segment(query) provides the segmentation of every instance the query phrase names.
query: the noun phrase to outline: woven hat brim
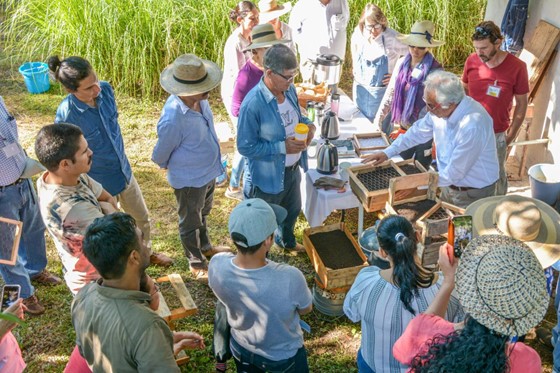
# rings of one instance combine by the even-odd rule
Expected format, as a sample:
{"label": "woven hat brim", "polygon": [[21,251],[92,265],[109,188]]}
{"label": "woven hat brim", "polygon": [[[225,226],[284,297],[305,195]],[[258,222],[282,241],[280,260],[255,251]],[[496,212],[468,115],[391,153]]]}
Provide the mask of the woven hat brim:
{"label": "woven hat brim", "polygon": [[396,38],[404,44],[409,46],[424,47],[428,48],[441,46],[446,43],[440,40],[432,39],[430,44],[426,39],[426,38],[420,35],[404,34],[406,35],[400,35]]}
{"label": "woven hat brim", "polygon": [[[524,241],[525,244],[531,248],[537,257],[543,268],[549,267],[560,259],[560,216],[551,206],[537,199],[532,199],[541,212],[542,223],[538,236],[532,241]],[[473,235],[478,236],[494,234],[501,234],[494,224],[494,212],[498,203],[503,199],[503,196],[482,198],[474,202],[467,207],[465,214],[473,216]]]}
{"label": "woven hat brim", "polygon": [[286,3],[282,5],[279,5],[275,10],[268,12],[259,12],[259,24],[263,24],[269,22],[270,20],[278,18],[285,14],[289,13],[291,11],[292,7],[291,3]]}
{"label": "woven hat brim", "polygon": [[[457,291],[464,310],[480,323],[490,329],[507,336],[524,335],[542,320],[548,308],[549,296],[546,290],[546,279],[538,261],[532,251],[527,248],[523,249],[511,250],[512,240],[518,245],[523,245],[511,237],[494,235],[474,238],[464,251],[460,261],[456,276]],[[510,322],[500,315],[523,312],[523,315]],[[519,272],[519,266],[513,265],[514,270],[508,267],[508,263],[523,263],[523,271]],[[478,274],[481,269],[483,259],[485,262],[484,277]],[[494,310],[490,308],[489,303],[493,306]],[[492,257],[486,258],[487,253]]]}
{"label": "woven hat brim", "polygon": [[247,46],[248,47],[243,50],[243,52],[255,49],[269,47],[273,46],[273,45],[290,43],[292,41],[288,39],[283,39],[281,40],[275,40],[257,43],[252,43]]}
{"label": "woven hat brim", "polygon": [[205,67],[208,76],[202,82],[194,84],[187,84],[178,82],[173,75],[173,68],[174,64],[171,64],[166,67],[160,75],[160,85],[168,93],[179,96],[191,96],[207,92],[217,87],[221,83],[222,77],[222,72],[218,65],[211,61],[202,59],[201,60]]}

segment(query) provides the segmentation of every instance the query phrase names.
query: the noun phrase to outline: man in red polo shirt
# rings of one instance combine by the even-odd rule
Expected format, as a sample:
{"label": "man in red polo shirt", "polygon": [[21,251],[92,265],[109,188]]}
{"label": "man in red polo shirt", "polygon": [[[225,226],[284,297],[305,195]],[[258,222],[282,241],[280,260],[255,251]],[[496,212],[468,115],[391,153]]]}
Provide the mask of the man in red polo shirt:
{"label": "man in red polo shirt", "polygon": [[[500,178],[497,183],[496,190],[496,195],[505,195],[507,191],[507,174],[505,168],[508,147],[516,138],[526,114],[529,88],[526,64],[516,57],[500,49],[503,37],[498,26],[491,21],[484,21],[476,26],[472,39],[475,52],[468,57],[465,63],[462,80],[467,94],[483,105],[492,118],[496,140],[496,145],[500,167]],[[511,121],[510,115],[514,96],[516,104]]]}

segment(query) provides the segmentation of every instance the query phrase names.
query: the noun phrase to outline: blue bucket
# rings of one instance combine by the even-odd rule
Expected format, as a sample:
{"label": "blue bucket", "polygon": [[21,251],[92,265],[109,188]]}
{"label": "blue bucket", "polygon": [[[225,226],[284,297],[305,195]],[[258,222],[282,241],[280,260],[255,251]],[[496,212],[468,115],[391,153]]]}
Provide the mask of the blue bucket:
{"label": "blue bucket", "polygon": [[30,93],[35,94],[42,93],[50,89],[50,85],[48,73],[48,64],[41,62],[27,62],[19,67],[19,72],[23,75],[25,84],[27,89]]}

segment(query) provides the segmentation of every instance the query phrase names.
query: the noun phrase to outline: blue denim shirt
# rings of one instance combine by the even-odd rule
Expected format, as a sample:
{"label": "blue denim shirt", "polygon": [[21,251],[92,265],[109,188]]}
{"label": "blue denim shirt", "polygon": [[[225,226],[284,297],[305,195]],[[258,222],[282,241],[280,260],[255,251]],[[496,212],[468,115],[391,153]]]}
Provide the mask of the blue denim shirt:
{"label": "blue denim shirt", "polygon": [[[247,94],[242,103],[238,120],[237,148],[240,153],[247,158],[248,162],[247,166],[250,174],[252,183],[266,193],[277,194],[283,191],[284,187],[283,183],[285,168],[286,148],[285,144],[286,132],[279,112],[277,100],[261,79],[259,83]],[[285,93],[286,99],[296,108],[300,123],[311,124],[310,120],[302,115],[298,103],[295,87],[291,85]],[[307,152],[303,151],[299,163],[307,171]]]}
{"label": "blue denim shirt", "polygon": [[91,107],[77,99],[73,94],[69,94],[58,107],[54,123],[70,123],[80,127],[89,146],[93,153],[92,166],[88,175],[100,183],[111,195],[115,196],[124,190],[129,182],[132,175],[131,167],[125,153],[123,140],[118,120],[118,113],[113,90],[108,82],[100,81],[101,92],[96,99],[96,107]]}
{"label": "blue denim shirt", "polygon": [[208,101],[204,100],[200,102],[201,113],[192,110],[175,95],[171,95],[165,103],[160,119],[157,125],[158,140],[153,151],[152,160],[162,168],[167,169],[167,176],[169,184],[175,189],[179,189],[187,187],[201,187],[209,183],[223,172],[218,138],[216,134],[211,110]]}

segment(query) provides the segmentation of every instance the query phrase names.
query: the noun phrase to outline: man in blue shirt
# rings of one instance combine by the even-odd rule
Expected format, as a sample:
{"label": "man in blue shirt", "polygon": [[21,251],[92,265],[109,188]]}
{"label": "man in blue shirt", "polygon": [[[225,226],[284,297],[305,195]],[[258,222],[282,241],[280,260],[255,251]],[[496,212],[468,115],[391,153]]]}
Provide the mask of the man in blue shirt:
{"label": "man in blue shirt", "polygon": [[[241,106],[239,115],[237,145],[239,152],[248,159],[248,171],[244,178],[244,198],[260,198],[268,202],[284,207],[288,213],[283,223],[279,225],[275,235],[275,243],[286,250],[304,251],[303,245],[297,243],[293,232],[297,218],[301,209],[301,198],[300,187],[301,177],[299,166],[307,170],[307,158],[306,149],[315,132],[315,127],[308,118],[301,115],[295,88],[292,83],[297,73],[297,60],[295,54],[283,44],[271,46],[264,56],[264,74],[262,80],[247,94]],[[307,124],[309,128],[306,142],[295,139],[295,126],[299,123]]]}
{"label": "man in blue shirt", "polygon": [[191,272],[202,282],[207,282],[208,258],[218,252],[230,251],[229,248],[212,245],[208,234],[206,221],[212,207],[215,184],[215,178],[223,172],[218,138],[215,131],[212,112],[208,101],[209,91],[221,84],[222,72],[216,64],[210,61],[203,60],[192,54],[185,54],[180,56],[161,73],[160,82],[163,89],[171,94],[166,102],[157,126],[158,140],[152,154],[152,160],[162,168],[167,170],[167,178],[174,191],[178,203],[179,231],[182,245],[189,262]]}
{"label": "man in blue shirt", "polygon": [[[150,230],[150,221],[147,207],[124,150],[124,144],[118,120],[118,112],[113,90],[110,84],[104,81],[99,81],[90,63],[81,57],[69,57],[60,62],[58,56],[54,56],[49,59],[49,67],[53,72],[55,77],[64,87],[69,94],[60,104],[56,114],[55,123],[71,123],[80,127],[93,153],[92,167],[88,174],[92,178],[102,184],[103,188],[116,198],[122,209],[134,217],[143,233],[148,246],[151,247]],[[172,264],[172,260],[163,254],[152,252],[150,259],[151,263],[167,267]]]}

